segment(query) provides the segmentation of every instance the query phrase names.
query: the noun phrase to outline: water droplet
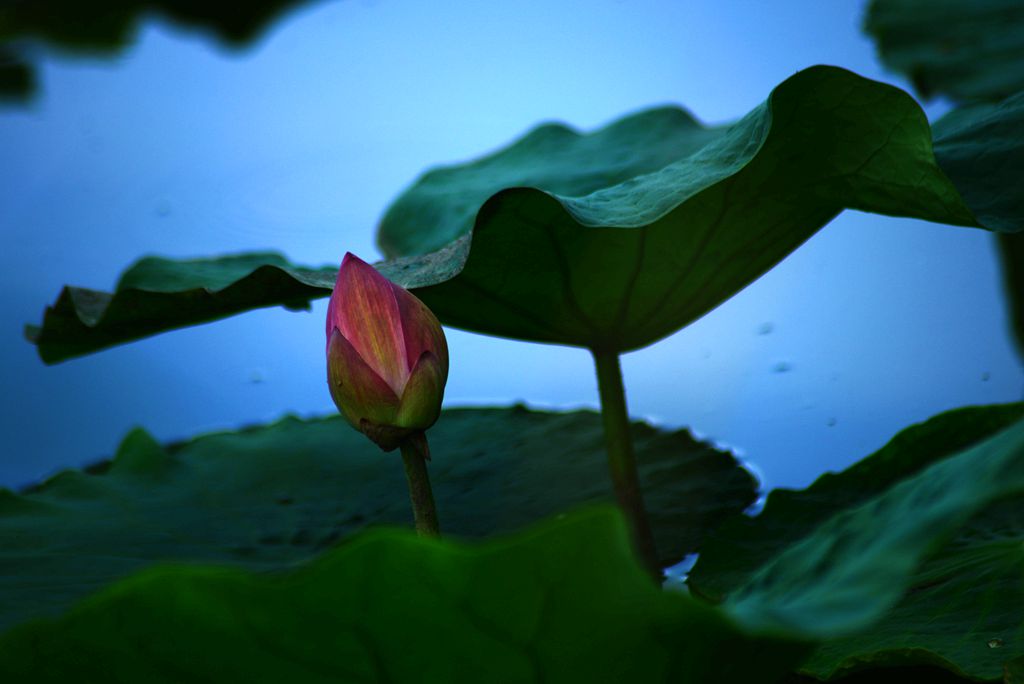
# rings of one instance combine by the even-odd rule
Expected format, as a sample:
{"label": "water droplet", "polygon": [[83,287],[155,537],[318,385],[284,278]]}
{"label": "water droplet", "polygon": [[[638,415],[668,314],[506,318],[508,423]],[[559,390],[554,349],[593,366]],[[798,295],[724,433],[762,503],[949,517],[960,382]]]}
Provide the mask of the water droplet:
{"label": "water droplet", "polygon": [[991,377],[991,373],[986,371],[981,374],[981,381],[983,382],[987,382],[989,381]]}
{"label": "water droplet", "polygon": [[993,638],[988,641],[987,644],[989,648],[994,649],[1002,647],[1004,644],[1003,640],[998,638]]}
{"label": "water droplet", "polygon": [[826,424],[829,427],[833,427],[837,424],[837,420],[835,417],[831,417],[827,419]]}
{"label": "water droplet", "polygon": [[774,364],[772,368],[772,372],[780,374],[783,373],[787,373],[793,370],[793,367],[791,363],[785,361],[781,361]]}
{"label": "water droplet", "polygon": [[774,327],[773,323],[769,322],[764,322],[759,326],[757,331],[759,335],[769,335],[774,331]]}

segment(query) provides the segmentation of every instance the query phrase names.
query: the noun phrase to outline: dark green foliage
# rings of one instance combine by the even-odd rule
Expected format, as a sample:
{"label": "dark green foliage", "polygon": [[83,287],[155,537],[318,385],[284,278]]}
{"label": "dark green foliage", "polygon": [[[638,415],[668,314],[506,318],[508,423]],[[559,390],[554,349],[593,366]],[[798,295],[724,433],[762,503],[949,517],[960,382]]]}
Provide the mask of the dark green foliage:
{"label": "dark green foliage", "polygon": [[150,257],[142,259],[123,274],[114,294],[77,287],[65,287],[55,303],[45,311],[42,326],[26,326],[26,336],[36,344],[43,361],[51,363],[169,330],[215,320],[257,307],[281,305],[291,309],[309,309],[309,300],[331,293],[337,268],[313,269],[292,266],[278,253],[250,253],[209,259],[171,260]]}
{"label": "dark green foliage", "polygon": [[37,41],[64,51],[94,56],[115,54],[129,46],[142,19],[153,16],[166,19],[180,26],[210,34],[226,45],[237,48],[249,43],[287,10],[305,4],[311,0],[252,0],[243,3],[194,0],[6,0],[0,4],[0,51],[15,55],[20,73],[19,80],[10,80],[0,57],[0,96],[16,100],[27,100],[33,90],[21,84],[34,82],[34,69],[9,43],[14,42]]}
{"label": "dark green foliage", "polygon": [[[371,681],[604,681],[771,682],[793,669],[815,641],[825,643],[801,670],[821,677],[884,665],[879,681],[892,681],[900,674],[928,674],[940,666],[983,679],[1001,675],[1005,663],[1019,656],[1021,549],[1020,501],[1024,493],[1024,420],[999,430],[1024,412],[1024,404],[952,413],[912,431],[853,470],[816,487],[850,503],[830,518],[802,520],[804,536],[747,573],[720,608],[655,588],[633,560],[621,518],[605,510],[559,517],[545,529],[476,549],[388,530],[373,531],[327,551],[310,565],[270,560],[260,548],[245,563],[249,568],[187,566],[151,568],[90,597],[59,619],[24,623],[0,638],[0,673],[15,680],[31,672],[35,681],[62,681],[74,670],[77,680],[188,681],[213,677],[251,681],[328,681],[343,678]],[[225,450],[217,439],[237,440],[237,435],[210,436],[190,460],[164,450],[137,433],[140,446],[123,450],[104,477],[136,478],[117,492],[117,515],[110,515],[84,478],[55,478],[38,495],[7,500],[5,516],[35,518],[52,515],[63,525],[74,525],[74,516],[60,516],[59,505],[40,496],[48,489],[120,533],[126,520],[149,526],[151,546],[204,534],[191,528],[208,527],[221,534],[238,520],[258,530],[261,505],[237,497],[235,508],[217,495],[218,485],[265,497],[269,481],[278,488],[277,504],[302,515],[301,501],[280,489],[289,486],[288,469],[261,467],[257,477],[238,468],[238,460],[258,461],[261,450]],[[158,527],[132,491],[163,499],[163,481],[226,453],[239,482],[228,484],[208,467],[194,501],[200,503],[187,534],[152,535]],[[301,440],[286,431],[277,438],[292,445],[291,458],[313,471]],[[704,574],[726,546],[707,546]],[[75,530],[67,530],[62,544],[74,554]],[[937,446],[938,458],[919,455],[921,445]],[[133,557],[145,555],[145,543],[131,546]],[[772,502],[764,515],[773,517],[781,505]],[[86,560],[109,563],[110,552]],[[44,574],[26,572],[26,586]],[[81,568],[65,569],[77,581]]]}
{"label": "dark green foliage", "polygon": [[415,537],[410,531],[379,529],[363,533],[303,568],[280,574],[257,574],[237,569],[195,566],[155,568],[106,589],[56,621],[29,623],[0,637],[0,680],[43,682],[350,682],[478,683],[483,682],[687,682],[691,684],[776,681],[794,666],[805,649],[800,643],[745,635],[721,612],[684,595],[660,591],[633,560],[623,522],[616,512],[604,508],[573,514],[513,538],[475,546]]}
{"label": "dark green foliage", "polygon": [[[129,434],[112,462],[92,469],[92,475],[70,470],[23,494],[0,490],[0,574],[9,579],[0,584],[0,628],[43,614],[55,614],[88,593],[141,568],[162,560],[219,562],[259,569],[283,568],[312,557],[368,524],[412,525],[412,516],[399,453],[383,453],[338,417],[310,420],[287,418],[271,425],[201,437],[164,448],[141,429]],[[590,412],[550,413],[515,408],[447,410],[430,434],[434,455],[430,470],[443,533],[450,536],[477,538],[512,531],[585,502],[614,501],[607,475],[600,417]],[[653,525],[666,566],[696,550],[704,536],[721,521],[753,503],[754,480],[731,456],[696,441],[685,431],[667,433],[636,422],[632,428]]]}
{"label": "dark green foliage", "polygon": [[902,431],[880,450],[839,473],[825,473],[805,490],[775,489],[770,492],[763,510],[756,518],[741,516],[728,521],[703,547],[702,556],[689,575],[690,588],[710,600],[717,602],[745,581],[754,570],[768,561],[782,549],[803,537],[823,520],[845,509],[855,507],[886,490],[896,483],[1024,418],[1024,404],[1015,403],[1001,406],[969,407],[944,413]]}
{"label": "dark green foliage", "polygon": [[[891,69],[910,75],[921,95],[944,94],[961,101],[994,103],[960,107],[935,123],[937,160],[983,223],[990,207],[998,214],[1024,214],[1024,195],[1021,191],[1021,180],[1024,176],[1024,63],[1024,4],[1016,0],[876,0],[870,6],[865,28],[877,38],[880,57]],[[1024,238],[1000,235],[998,245],[1004,272],[1007,299],[1019,350],[1024,352]],[[1002,230],[1020,231],[1019,226]]]}
{"label": "dark green foliage", "polygon": [[199,0],[93,0],[86,2],[71,0],[36,0],[32,2],[5,2],[0,11],[0,40],[36,38],[60,47],[99,51],[112,51],[128,44],[141,18],[151,15],[163,17],[181,25],[208,32],[227,44],[242,45],[252,40],[287,9],[304,4],[310,0],[252,0],[243,4],[203,2]]}
{"label": "dark green foliage", "polygon": [[[894,666],[885,668],[878,668],[860,672],[847,676],[831,680],[835,684],[966,684],[975,680],[966,679],[939,667],[915,666]],[[784,684],[817,684],[822,680],[806,675],[795,674],[784,680]]]}
{"label": "dark green foliage", "polygon": [[961,101],[998,100],[1024,89],[1024,5],[1018,0],[872,0],[865,22],[865,30],[875,38],[880,58],[891,69],[907,74],[922,97],[945,94]]}
{"label": "dark green foliage", "polygon": [[[1024,653],[1019,635],[1024,626],[1024,492],[1011,483],[1024,466],[1024,450],[1014,443],[1024,431],[1022,422],[1008,432],[999,432],[1024,417],[1024,403],[950,411],[901,433],[881,450],[840,474],[825,474],[805,491],[772,491],[763,512],[756,518],[738,518],[725,524],[703,547],[700,559],[690,576],[690,585],[698,594],[717,600],[745,601],[738,593],[759,574],[770,575],[781,588],[773,591],[798,597],[815,585],[815,572],[789,577],[772,560],[785,551],[791,559],[825,563],[816,570],[823,577],[844,577],[846,563],[863,584],[864,593],[845,593],[834,585],[824,584],[833,602],[828,619],[815,622],[814,630],[827,637],[828,621],[857,613],[873,602],[892,600],[894,605],[877,625],[829,640],[802,668],[820,678],[880,665],[941,665],[977,678],[997,678],[1005,660]],[[887,569],[909,565],[903,555],[922,544],[941,544],[925,554],[926,562],[914,569],[906,584],[893,588]],[[768,620],[779,620],[799,609],[802,598]],[[964,450],[989,437],[990,444]],[[959,521],[942,531],[943,520]],[[779,601],[778,595],[760,604]],[[1003,446],[992,449],[992,439]]]}
{"label": "dark green foliage", "polygon": [[1004,669],[1004,684],[1020,684],[1024,683],[1024,657],[1021,657],[1007,663]]}
{"label": "dark green foliage", "polygon": [[1024,176],[1024,92],[997,103],[966,106],[954,110],[934,124],[934,147],[936,158],[942,170],[959,190],[964,200],[982,225],[1003,234],[1024,232],[1024,194],[1021,190],[1020,181]]}
{"label": "dark green foliage", "polygon": [[34,93],[36,86],[34,73],[29,65],[14,52],[0,44],[0,103],[7,101],[19,101],[26,100]]}
{"label": "dark green foliage", "polygon": [[[1024,91],[997,103],[962,106],[943,117],[934,126],[936,155],[942,169],[958,187],[979,218],[991,217],[996,223],[1000,222],[999,216],[1024,215],[1024,193],[1020,191],[1024,173]],[[1007,231],[997,237],[1011,324],[1019,350],[1024,355],[1024,233],[1007,225]],[[1016,32],[1024,36],[1024,7],[1015,27]],[[1024,72],[1019,76],[1024,85]]]}

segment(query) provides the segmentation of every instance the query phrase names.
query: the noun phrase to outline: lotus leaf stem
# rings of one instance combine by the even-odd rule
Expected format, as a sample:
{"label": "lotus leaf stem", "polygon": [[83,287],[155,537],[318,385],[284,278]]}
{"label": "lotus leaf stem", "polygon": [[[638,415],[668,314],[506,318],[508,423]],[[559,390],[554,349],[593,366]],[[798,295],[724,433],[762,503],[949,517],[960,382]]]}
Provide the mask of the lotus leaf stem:
{"label": "lotus leaf stem", "polygon": [[634,549],[644,567],[660,585],[663,577],[652,532],[644,504],[638,476],[637,464],[633,446],[618,353],[591,350],[595,361],[609,466],[616,496],[630,528]]}

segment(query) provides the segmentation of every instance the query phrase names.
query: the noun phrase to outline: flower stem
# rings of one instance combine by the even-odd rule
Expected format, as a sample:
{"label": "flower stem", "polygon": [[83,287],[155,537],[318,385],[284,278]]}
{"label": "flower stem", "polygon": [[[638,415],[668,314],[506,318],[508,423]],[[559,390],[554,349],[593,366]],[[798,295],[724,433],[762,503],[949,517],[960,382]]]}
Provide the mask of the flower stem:
{"label": "flower stem", "polygon": [[439,536],[439,523],[426,464],[429,455],[425,433],[419,433],[419,435],[405,440],[401,443],[400,448],[408,484],[417,533],[422,536]]}
{"label": "flower stem", "polygon": [[636,460],[629,428],[629,421],[618,353],[592,349],[596,370],[610,471],[617,499],[630,527],[634,549],[644,567],[659,585],[664,577],[659,563],[653,535],[645,508],[639,482]]}

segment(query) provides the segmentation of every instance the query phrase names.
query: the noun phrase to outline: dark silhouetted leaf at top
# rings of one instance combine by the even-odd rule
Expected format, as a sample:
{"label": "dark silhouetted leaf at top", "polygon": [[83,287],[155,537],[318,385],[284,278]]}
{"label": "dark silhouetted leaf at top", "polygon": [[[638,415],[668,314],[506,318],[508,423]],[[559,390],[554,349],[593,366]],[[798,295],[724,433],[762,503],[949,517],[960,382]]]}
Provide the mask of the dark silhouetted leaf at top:
{"label": "dark silhouetted leaf at top", "polygon": [[0,3],[0,51],[14,56],[17,71],[8,72],[0,54],[0,102],[6,94],[13,101],[26,100],[33,90],[23,84],[34,84],[35,71],[27,56],[19,53],[18,44],[34,40],[59,49],[62,53],[92,56],[114,55],[130,44],[142,20],[154,16],[168,20],[177,25],[210,34],[229,47],[241,47],[254,39],[288,10],[311,2],[311,0],[252,0],[242,3],[190,0],[5,0]]}
{"label": "dark silhouetted leaf at top", "polygon": [[[0,490],[0,618],[0,628],[65,609],[72,602],[120,577],[160,560],[224,562],[260,569],[282,568],[307,559],[368,524],[413,524],[401,457],[383,453],[339,417],[312,420],[286,419],[270,425],[200,437],[165,449],[141,429],[130,434],[106,468],[65,472],[22,495]],[[443,534],[476,538],[512,531],[585,502],[614,501],[606,471],[601,417],[591,412],[550,413],[513,409],[448,409],[429,433],[434,457],[429,467]],[[747,507],[755,499],[754,480],[732,457],[695,440],[686,431],[664,432],[636,422],[632,428],[652,523],[666,566],[698,548],[703,537],[721,521]]]}
{"label": "dark silhouetted leaf at top", "polygon": [[6,101],[19,102],[28,100],[34,92],[36,87],[34,73],[31,68],[22,58],[6,47],[0,44],[0,103]]}
{"label": "dark silhouetted leaf at top", "polygon": [[[796,74],[776,88],[766,102],[735,124],[708,129],[680,110],[663,107],[632,115],[586,136],[558,125],[544,125],[505,149],[479,161],[429,172],[393,203],[381,225],[380,242],[391,259],[376,266],[389,278],[415,291],[447,325],[507,337],[617,351],[643,347],[692,322],[745,287],[805,241],[845,207],[1007,232],[1024,230],[1024,211],[1015,197],[990,190],[993,184],[1011,178],[1024,161],[1021,143],[1005,151],[1002,164],[983,177],[975,173],[994,152],[985,138],[991,123],[985,118],[947,127],[941,150],[959,191],[935,162],[929,125],[917,104],[905,92],[834,67],[815,67]],[[107,296],[68,290],[49,311],[35,339],[45,361],[53,362],[168,329],[279,302],[316,287],[325,296],[334,283],[325,270],[312,277],[287,264],[275,263],[265,291],[235,299],[184,292],[180,316],[148,315],[142,296],[130,287]],[[216,259],[203,262],[210,277],[220,265]],[[95,299],[79,305],[74,293],[88,294]],[[166,290],[166,305],[173,308],[175,294]],[[1007,108],[997,115],[1015,117],[1019,112]]]}
{"label": "dark silhouetted leaf at top", "polygon": [[0,680],[43,682],[265,682],[297,684],[338,682],[509,683],[686,683],[775,682],[795,665],[806,648],[799,643],[745,635],[720,611],[682,594],[660,591],[633,560],[625,526],[615,510],[603,508],[574,513],[511,538],[475,546],[418,537],[408,530],[379,529],[364,532],[306,567],[273,576],[226,568],[194,566],[155,568],[119,583],[86,600],[60,619],[27,624],[0,636]]}
{"label": "dark silhouetted leaf at top", "polygon": [[[739,517],[723,525],[705,545],[688,582],[695,592],[718,601],[725,597],[758,620],[810,625],[821,636],[840,629],[801,667],[804,672],[825,679],[868,668],[892,666],[943,666],[956,673],[981,680],[999,677],[1004,661],[1024,653],[1019,635],[1024,627],[1024,427],[1024,403],[955,410],[903,431],[879,451],[842,473],[824,475],[805,491],[772,491],[762,513],[754,519]],[[842,622],[856,622],[884,608],[889,612],[869,629],[849,631]]]}
{"label": "dark silhouetted leaf at top", "polygon": [[1024,89],[1024,4],[1018,0],[871,0],[864,29],[876,39],[880,59],[891,69],[907,74],[923,97],[946,94],[959,101],[998,100]]}
{"label": "dark silhouetted leaf at top", "polygon": [[311,0],[253,0],[243,3],[202,2],[198,0],[93,0],[86,2],[71,0],[35,0],[28,2],[13,0],[0,4],[0,41],[19,39],[38,39],[65,49],[80,49],[92,52],[113,51],[129,43],[141,19],[153,15],[168,19],[180,25],[209,32],[228,45],[241,45],[254,39],[271,23],[291,8],[306,4]]}

